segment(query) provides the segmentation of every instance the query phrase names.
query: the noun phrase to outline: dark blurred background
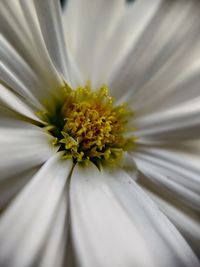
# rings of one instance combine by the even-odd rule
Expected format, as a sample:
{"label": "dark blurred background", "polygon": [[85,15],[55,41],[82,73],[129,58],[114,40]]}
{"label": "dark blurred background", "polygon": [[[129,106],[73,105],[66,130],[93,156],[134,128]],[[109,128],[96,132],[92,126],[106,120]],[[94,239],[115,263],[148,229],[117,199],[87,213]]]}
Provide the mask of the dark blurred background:
{"label": "dark blurred background", "polygon": [[[61,0],[62,7],[63,6],[64,6],[67,1],[68,0]],[[134,0],[125,0],[128,2],[132,2],[136,0]]]}

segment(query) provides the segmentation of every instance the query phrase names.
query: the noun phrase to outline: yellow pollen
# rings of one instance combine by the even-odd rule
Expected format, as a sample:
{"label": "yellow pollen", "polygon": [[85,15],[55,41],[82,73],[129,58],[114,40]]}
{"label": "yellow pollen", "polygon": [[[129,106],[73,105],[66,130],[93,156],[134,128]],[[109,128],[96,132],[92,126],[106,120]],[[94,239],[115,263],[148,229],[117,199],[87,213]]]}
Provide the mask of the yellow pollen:
{"label": "yellow pollen", "polygon": [[113,103],[113,98],[109,96],[107,85],[102,85],[98,90],[92,91],[90,84],[88,82],[85,86],[79,87],[75,90],[71,89],[66,83],[64,89],[66,97],[58,110],[57,114],[52,117],[49,121],[48,129],[55,138],[53,143],[60,146],[60,150],[64,151],[64,158],[71,158],[76,162],[80,162],[89,160],[97,164],[103,161],[113,163],[121,159],[123,152],[127,150],[135,144],[135,137],[130,138],[126,138],[125,135],[130,129],[127,128],[127,122],[133,114],[133,112],[127,110],[126,105],[114,106]]}

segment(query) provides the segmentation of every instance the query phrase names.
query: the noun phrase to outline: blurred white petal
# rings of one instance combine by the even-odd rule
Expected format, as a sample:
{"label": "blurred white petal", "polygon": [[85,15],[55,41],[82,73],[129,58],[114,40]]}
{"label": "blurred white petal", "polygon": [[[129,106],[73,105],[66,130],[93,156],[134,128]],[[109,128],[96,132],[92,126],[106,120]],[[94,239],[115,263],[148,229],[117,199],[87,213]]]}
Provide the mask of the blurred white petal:
{"label": "blurred white petal", "polygon": [[30,181],[30,180],[38,169],[40,168],[40,164],[39,166],[33,168],[29,168],[28,170],[20,172],[21,173],[10,175],[9,173],[8,177],[5,177],[8,179],[2,179],[1,175],[0,177],[0,212],[5,209],[10,202],[20,191],[25,185],[26,183]]}
{"label": "blurred white petal", "polygon": [[2,64],[0,67],[1,72],[0,76],[2,80],[15,90],[18,93],[26,98],[30,102],[39,110],[44,109],[38,101],[38,100],[44,98],[46,92],[46,88],[42,88],[37,76],[26,62],[21,57],[10,45],[1,35],[0,37],[0,45],[1,43],[0,49]]}
{"label": "blurred white petal", "polygon": [[[3,1],[0,3],[2,12],[1,21],[2,40],[4,40],[1,47],[7,50],[6,55],[2,56],[3,68],[2,72],[4,75],[3,80],[14,90],[23,90],[25,85],[13,71],[14,64],[19,63],[19,56],[21,65],[20,63],[18,69],[14,68],[17,73],[24,71],[20,68],[22,63],[29,71],[33,72],[37,79],[38,84],[37,85],[26,79],[26,81],[30,87],[29,90],[34,88],[37,92],[37,96],[48,96],[44,93],[53,93],[52,88],[55,92],[55,88],[61,87],[61,82],[57,72],[50,59],[46,48],[43,41],[32,1],[28,1],[24,2],[24,0],[16,1],[10,0],[12,1]],[[12,12],[14,8],[16,12]],[[9,56],[7,53],[9,48]],[[29,79],[32,75],[28,75]],[[23,73],[19,76],[22,77]],[[25,72],[24,74],[24,80],[25,78]]]}
{"label": "blurred white petal", "polygon": [[38,74],[40,74],[41,83],[46,83],[46,87],[50,87],[45,89],[55,89],[56,86],[59,86],[60,82],[60,77],[59,79],[57,71],[56,69],[49,54],[43,39],[43,36],[41,32],[35,8],[33,1],[19,0],[20,5],[27,25],[32,39],[32,45],[34,46],[35,50],[31,51],[34,52],[34,57],[35,55],[37,59],[36,64],[37,62],[37,68],[34,70],[37,71],[38,69]]}
{"label": "blurred white petal", "polygon": [[127,94],[126,99],[132,102],[134,98],[134,94],[138,91],[158,73],[160,69],[167,65],[176,54],[182,52],[182,57],[187,57],[187,53],[191,50],[191,45],[195,45],[198,40],[197,27],[199,27],[199,1],[194,0],[188,1],[183,1],[176,0],[172,1],[162,1],[162,2],[157,11],[144,31],[137,43],[127,55],[118,67],[117,65],[113,75],[112,81],[109,82],[110,86],[118,92],[118,97],[123,97]]}
{"label": "blurred white petal", "polygon": [[155,112],[160,112],[160,110],[165,110],[190,101],[193,100],[200,95],[199,89],[200,75],[200,58],[199,54],[200,49],[199,42],[193,41],[187,48],[181,49],[184,51],[175,54],[173,58],[147,83],[143,86],[138,91],[132,98],[130,96],[129,101],[139,117]]}
{"label": "blurred white petal", "polygon": [[170,141],[170,140],[174,142],[178,140],[179,141],[183,140],[199,138],[200,134],[200,119],[199,121],[200,113],[200,94],[197,98],[192,101],[190,101],[163,111],[157,112],[144,116],[140,118],[135,118],[135,120],[132,120],[132,124],[139,129],[135,134],[140,138],[159,141]]}
{"label": "blurred white petal", "polygon": [[0,4],[0,29],[2,34],[16,49],[20,54],[21,55],[28,60],[31,59],[31,62],[32,61],[34,57],[32,56],[30,52],[33,48],[31,42],[30,35],[29,37],[27,25],[24,20],[22,12],[19,5],[19,1],[9,0],[11,1],[1,1]]}
{"label": "blurred white petal", "polygon": [[198,266],[198,261],[187,244],[178,232],[163,214],[159,210],[156,206],[144,193],[135,182],[122,171],[118,170],[99,172],[96,167],[88,166],[88,168],[75,167],[74,171],[72,175],[70,197],[72,220],[72,227],[74,243],[80,260],[81,266],[137,266],[192,266]]}
{"label": "blurred white petal", "polygon": [[[68,249],[66,245],[67,245],[68,233],[68,219],[67,215],[68,207],[68,193],[67,195],[65,191],[62,195],[62,199],[60,200],[58,208],[57,213],[54,218],[49,234],[44,246],[44,250],[41,257],[40,263],[38,263],[38,267],[62,267],[64,263],[66,252],[67,254],[66,248]],[[66,165],[65,168],[67,167]]]}
{"label": "blurred white petal", "polygon": [[72,56],[70,55],[70,51],[66,51],[66,46],[64,38],[62,22],[61,15],[61,9],[60,5],[59,0],[44,0],[42,1],[34,0],[35,8],[36,6],[36,11],[45,43],[48,50],[50,56],[58,71],[62,74],[69,85],[73,86],[74,83],[77,83],[78,76],[76,77],[78,71],[73,60]]}
{"label": "blurred white petal", "polygon": [[70,210],[72,222],[72,238],[76,250],[77,250],[79,262],[81,266],[93,267],[94,266],[98,267],[101,266],[107,267],[114,266],[127,266],[131,265],[146,266],[155,266],[145,243],[124,209],[120,204],[104,180],[110,178],[100,172],[95,166],[89,166],[83,169],[83,168],[76,166],[72,174],[70,190]]}
{"label": "blurred white petal", "polygon": [[200,179],[199,175],[200,171],[200,157],[198,153],[193,152],[185,150],[177,147],[173,148],[166,147],[162,148],[162,147],[158,148],[145,146],[141,146],[136,152],[132,154],[139,170],[145,174],[154,183],[158,184],[166,189],[170,194],[174,194],[176,197],[181,199],[188,205],[195,209],[200,210]]}
{"label": "blurred white petal", "polygon": [[[130,51],[136,45],[138,40],[145,30],[145,29],[149,23],[159,7],[161,0],[155,0],[151,1],[147,0],[140,0],[131,5],[126,6],[123,15],[116,28],[107,45],[99,58],[97,69],[99,80],[101,78],[106,81],[108,80],[108,84],[111,84],[110,89],[111,93],[116,97],[122,93],[122,88],[112,87],[112,79],[115,79],[115,70],[117,66],[121,63]],[[119,88],[120,92],[117,92]]]}
{"label": "blurred white petal", "polygon": [[9,108],[10,109],[20,114],[37,122],[40,122],[41,124],[41,120],[36,116],[34,111],[26,104],[15,94],[8,89],[2,85],[0,83],[0,104],[2,104]]}
{"label": "blurred white petal", "polygon": [[175,226],[176,226],[186,239],[197,254],[200,258],[200,250],[199,246],[200,240],[200,220],[198,212],[195,217],[194,215],[196,214],[191,213],[188,214],[184,211],[186,211],[185,207],[182,211],[177,207],[176,206],[171,204],[170,202],[163,199],[156,194],[146,189],[145,189],[150,196],[157,203],[159,207],[169,218]]}
{"label": "blurred white petal", "polygon": [[[22,1],[15,1],[11,0],[9,1],[1,1],[0,6],[1,4],[1,9],[0,9],[2,13],[0,18],[1,20],[1,31],[3,36],[10,44],[17,51],[30,67],[34,69],[34,71],[38,70],[41,71],[41,62],[42,64],[41,57],[44,61],[44,53],[40,54],[38,50],[35,50],[35,43],[32,42],[32,37],[30,33],[32,33],[27,25],[29,25],[23,15],[23,10],[21,9],[20,2]],[[31,14],[32,19],[34,20],[34,11]],[[47,64],[46,69],[50,67]],[[45,52],[42,49],[41,52]],[[10,11],[12,10],[10,15]]]}
{"label": "blurred white petal", "polygon": [[[39,260],[37,257],[43,246],[51,228],[54,223],[60,223],[57,217],[59,212],[60,207],[64,211],[66,206],[63,206],[62,202],[63,200],[62,195],[68,192],[64,192],[67,178],[71,170],[72,165],[71,162],[61,161],[59,153],[57,155],[48,160],[46,164],[41,169],[32,179],[13,202],[1,218],[0,225],[0,240],[1,244],[0,259],[1,266],[14,267],[29,267]],[[15,223],[13,228],[13,219]]]}
{"label": "blurred white petal", "polygon": [[52,1],[53,0],[47,1],[48,0],[40,1],[36,1],[38,0],[34,1],[34,2],[36,9],[36,11],[45,43],[52,59],[59,71],[65,75],[66,79],[70,77],[68,77],[67,62],[67,57],[65,49],[65,45],[63,37],[63,31],[60,17],[61,17],[60,13],[61,13],[59,1],[58,0]]}
{"label": "blurred white petal", "polygon": [[[52,137],[44,132],[41,128],[38,127],[26,122],[22,122],[18,119],[10,119],[10,124],[8,124],[9,118],[5,119],[8,121],[4,124],[4,120],[0,118],[1,125],[0,126],[0,159],[1,157],[0,166],[0,178],[3,179],[7,177],[18,173],[22,171],[38,165],[44,162],[56,152],[55,148],[51,147],[51,143]],[[19,125],[16,127],[17,123]]]}
{"label": "blurred white petal", "polygon": [[[87,1],[77,0],[71,0],[67,2],[66,12],[64,20],[66,31],[66,39],[69,43],[69,47],[71,48],[76,60],[78,66],[84,75],[85,81],[91,80],[95,86],[97,81],[99,81],[98,77],[95,81],[95,79],[93,74],[97,65],[99,61],[99,52],[103,48],[105,43],[112,32],[121,16],[125,6],[125,2],[122,0],[109,0],[111,1],[103,0],[92,1],[86,0]],[[101,83],[105,81],[100,81]],[[72,14],[76,14],[75,16]]]}

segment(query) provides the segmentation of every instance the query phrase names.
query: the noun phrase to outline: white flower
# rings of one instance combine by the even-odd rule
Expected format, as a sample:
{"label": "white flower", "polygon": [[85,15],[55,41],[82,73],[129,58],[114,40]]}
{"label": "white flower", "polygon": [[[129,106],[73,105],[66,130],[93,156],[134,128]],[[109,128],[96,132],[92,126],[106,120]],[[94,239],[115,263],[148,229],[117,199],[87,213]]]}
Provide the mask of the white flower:
{"label": "white flower", "polygon": [[[141,0],[129,5],[123,0],[69,0],[63,14],[57,0],[1,0],[0,5],[1,53],[0,124],[0,267],[60,267],[65,266],[102,267],[200,267],[200,221],[200,92],[199,1],[167,0]],[[49,122],[38,116],[38,111],[46,111],[53,115],[51,108],[62,100],[59,89],[63,86],[63,80],[74,89],[78,86],[84,87],[89,79],[93,89],[105,84],[109,87],[111,96],[115,98],[118,104],[125,102],[136,114],[127,122],[135,128],[134,134],[137,138],[137,146],[126,152],[120,164],[98,168],[92,162],[91,158],[85,166],[76,162],[77,158],[62,160],[63,150],[51,145],[52,137],[44,128]],[[76,141],[72,137],[70,145],[76,145]]]}

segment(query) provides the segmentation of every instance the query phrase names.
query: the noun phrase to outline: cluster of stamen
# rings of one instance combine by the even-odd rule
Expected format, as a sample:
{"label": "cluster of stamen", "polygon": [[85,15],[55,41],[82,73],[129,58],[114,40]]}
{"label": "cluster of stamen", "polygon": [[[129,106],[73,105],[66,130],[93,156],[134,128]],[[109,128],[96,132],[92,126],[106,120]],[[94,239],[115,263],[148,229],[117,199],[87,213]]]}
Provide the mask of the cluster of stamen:
{"label": "cluster of stamen", "polygon": [[134,113],[127,111],[127,110],[125,105],[115,107],[113,104],[113,100],[108,94],[108,89],[105,85],[101,86],[98,90],[92,91],[90,84],[88,82],[84,87],[80,87],[75,90],[73,90],[65,84],[64,90],[66,96],[56,115],[58,117],[59,125],[52,125],[47,127],[55,137],[54,144],[60,146],[60,150],[64,151],[63,156],[65,158],[71,158],[76,162],[80,162],[89,160],[97,164],[101,161],[105,161],[110,163],[114,162],[122,157],[123,151],[125,151],[134,144],[135,137],[129,138],[125,138],[125,134],[130,130],[126,128],[128,118]]}

